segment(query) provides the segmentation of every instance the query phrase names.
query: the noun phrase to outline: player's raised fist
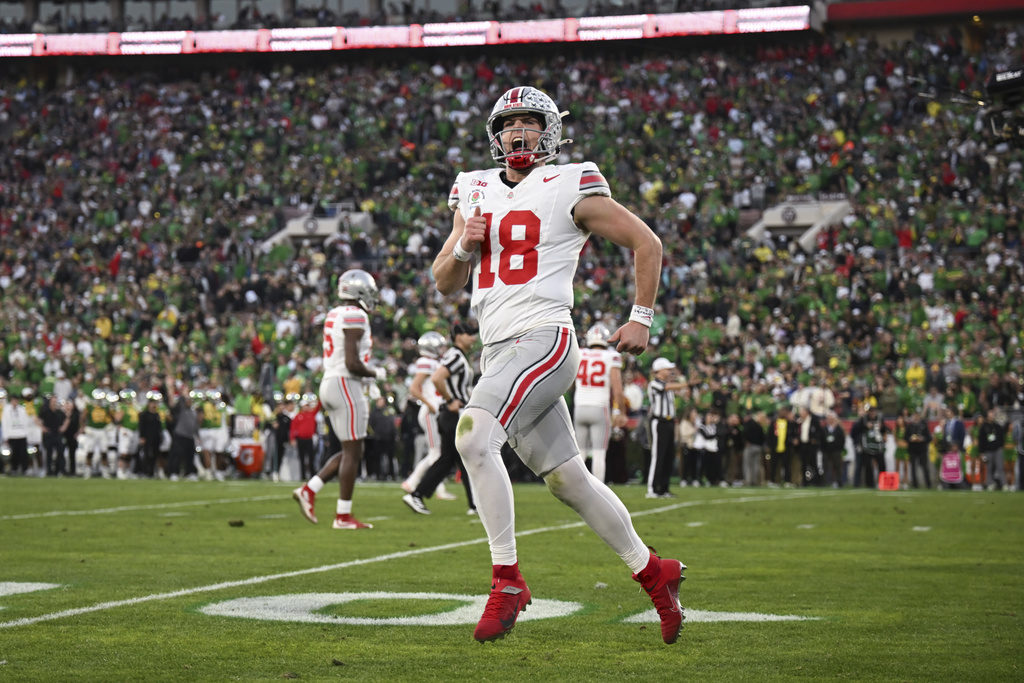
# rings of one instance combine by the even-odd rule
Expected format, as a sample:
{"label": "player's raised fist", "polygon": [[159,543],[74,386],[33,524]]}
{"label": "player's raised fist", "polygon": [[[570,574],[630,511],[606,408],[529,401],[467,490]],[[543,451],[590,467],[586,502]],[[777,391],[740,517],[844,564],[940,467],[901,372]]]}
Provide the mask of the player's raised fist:
{"label": "player's raised fist", "polygon": [[649,329],[639,323],[631,321],[619,328],[608,340],[608,344],[621,353],[631,353],[635,355],[641,354],[647,347],[649,336]]}

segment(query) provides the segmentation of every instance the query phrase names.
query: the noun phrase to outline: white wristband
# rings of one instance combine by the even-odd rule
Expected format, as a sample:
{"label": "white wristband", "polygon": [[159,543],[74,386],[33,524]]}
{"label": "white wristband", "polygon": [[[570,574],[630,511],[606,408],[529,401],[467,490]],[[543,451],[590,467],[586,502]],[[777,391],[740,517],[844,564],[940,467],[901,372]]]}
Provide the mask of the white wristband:
{"label": "white wristband", "polygon": [[387,371],[384,367],[379,367],[374,370],[375,376],[376,381],[384,381],[387,377]]}
{"label": "white wristband", "polygon": [[650,328],[652,324],[655,311],[653,309],[637,305],[633,305],[629,321],[634,322],[638,322],[646,327]]}
{"label": "white wristband", "polygon": [[472,253],[462,248],[460,239],[453,248],[452,255],[456,260],[463,262],[469,261],[472,257]]}

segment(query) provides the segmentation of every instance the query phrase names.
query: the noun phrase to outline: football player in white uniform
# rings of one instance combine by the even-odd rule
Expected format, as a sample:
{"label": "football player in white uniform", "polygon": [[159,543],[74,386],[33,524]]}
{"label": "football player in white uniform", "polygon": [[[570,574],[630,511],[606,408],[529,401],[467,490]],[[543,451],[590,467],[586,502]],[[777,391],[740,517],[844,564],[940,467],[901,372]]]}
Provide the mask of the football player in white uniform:
{"label": "football player in white uniform", "polygon": [[323,362],[324,374],[320,384],[319,399],[334,431],[342,445],[342,450],[331,457],[319,472],[304,485],[293,491],[293,498],[299,503],[302,514],[313,523],[317,522],[314,508],[316,495],[333,476],[338,475],[340,489],[333,529],[344,530],[372,528],[371,524],[362,523],[352,515],[352,497],[367,433],[369,410],[363,378],[372,378],[382,382],[386,376],[384,368],[369,368],[372,344],[368,313],[375,308],[379,297],[376,282],[370,274],[361,270],[350,270],[341,275],[338,285],[338,294],[341,304],[329,311],[324,323]]}
{"label": "football player in white uniform", "polygon": [[[419,485],[425,473],[441,457],[441,441],[438,425],[438,414],[443,398],[433,383],[431,378],[439,366],[441,357],[448,345],[443,335],[435,331],[428,331],[419,337],[417,344],[420,355],[415,364],[415,373],[408,393],[421,404],[417,419],[427,440],[428,450],[426,456],[417,463],[409,477],[402,482],[401,487],[407,494],[411,494]],[[437,486],[436,495],[440,500],[454,500],[455,496],[448,492],[443,482]]]}
{"label": "football player in white uniform", "polygon": [[473,281],[472,307],[479,324],[482,344],[481,377],[458,424],[456,444],[471,479],[478,511],[488,536],[492,562],[491,595],[473,636],[482,643],[506,635],[532,597],[519,569],[515,537],[513,491],[499,451],[507,439],[525,464],[544,479],[552,493],[575,511],[625,561],[653,601],[660,615],[664,642],[676,642],[683,620],[678,595],[683,563],[658,557],[635,533],[628,511],[614,493],[588,471],[578,450],[564,393],[573,385],[581,358],[572,321],[573,281],[581,248],[592,232],[634,252],[635,304],[627,322],[607,340],[620,352],[641,353],[647,346],[661,267],[661,242],[645,223],[611,198],[608,184],[594,163],[547,165],[559,155],[563,117],[550,97],[533,87],[515,87],[499,97],[486,124],[492,157],[500,168],[459,173],[448,202],[454,213],[453,231],[432,266],[438,290],[448,296]]}
{"label": "football player in white uniform", "polygon": [[584,458],[591,460],[591,472],[599,481],[605,482],[607,447],[613,426],[621,426],[626,423],[620,407],[625,405],[621,375],[622,357],[616,350],[607,347],[611,332],[603,323],[596,323],[587,332],[585,338],[587,348],[581,349],[574,396],[574,427],[580,451]]}

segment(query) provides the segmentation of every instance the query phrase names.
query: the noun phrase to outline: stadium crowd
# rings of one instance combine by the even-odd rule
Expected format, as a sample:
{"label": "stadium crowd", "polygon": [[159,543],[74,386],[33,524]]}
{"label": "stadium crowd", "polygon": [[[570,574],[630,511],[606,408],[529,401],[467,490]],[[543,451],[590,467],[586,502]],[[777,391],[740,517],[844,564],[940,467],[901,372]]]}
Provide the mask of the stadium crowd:
{"label": "stadium crowd", "polygon": [[[374,353],[391,374],[383,389],[401,413],[417,336],[470,313],[468,292],[444,300],[430,282],[429,264],[451,226],[445,199],[458,169],[490,166],[482,124],[498,94],[516,83],[536,84],[570,112],[562,161],[594,160],[609,177],[615,197],[648,222],[665,242],[665,262],[650,350],[626,361],[625,384],[645,386],[655,357],[665,357],[682,368],[679,414],[717,412],[735,427],[764,412],[765,420],[818,389],[827,397],[814,409],[856,421],[871,404],[887,419],[914,412],[929,420],[972,419],[991,410],[1014,454],[1012,425],[1024,405],[1024,267],[1021,260],[1022,153],[986,133],[980,109],[950,102],[945,90],[980,90],[988,74],[1022,63],[1021,28],[1003,25],[984,38],[919,32],[911,42],[886,47],[862,37],[833,37],[790,44],[687,53],[549,52],[518,58],[453,58],[385,63],[354,60],[316,66],[214,67],[195,75],[90,70],[87,61],[51,78],[8,73],[0,82],[0,318],[0,380],[8,395],[88,400],[98,388],[110,396],[174,391],[164,380],[221,394],[240,412],[252,411],[252,397],[271,408],[277,394],[305,395],[316,388],[322,323],[339,273],[353,266],[371,270],[380,282],[383,306],[373,315]],[[850,214],[820,235],[814,254],[769,233],[757,241],[745,236],[740,218],[791,195],[843,194],[853,205]],[[581,331],[600,319],[613,327],[628,314],[629,255],[593,239],[581,254],[574,315]],[[347,199],[374,217],[373,231],[347,230],[328,240],[262,246],[290,215]],[[803,477],[769,469],[772,482],[799,482]]]}

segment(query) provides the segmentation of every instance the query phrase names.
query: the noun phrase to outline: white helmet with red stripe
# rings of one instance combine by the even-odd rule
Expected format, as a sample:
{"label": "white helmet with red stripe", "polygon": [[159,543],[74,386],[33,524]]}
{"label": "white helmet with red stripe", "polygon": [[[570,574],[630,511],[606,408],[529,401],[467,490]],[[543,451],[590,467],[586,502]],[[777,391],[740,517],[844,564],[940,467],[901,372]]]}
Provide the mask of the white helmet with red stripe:
{"label": "white helmet with red stripe", "polygon": [[[492,158],[499,164],[515,169],[526,169],[537,163],[553,159],[559,154],[562,131],[561,115],[552,99],[542,91],[528,86],[511,88],[501,96],[494,106],[487,122],[487,131]],[[502,119],[510,114],[531,113],[540,117],[543,127],[536,149],[525,148],[505,150],[501,140]]]}
{"label": "white helmet with red stripe", "polygon": [[587,347],[608,347],[608,340],[611,336],[611,332],[607,326],[602,322],[598,322],[588,329],[585,336],[585,340]]}

